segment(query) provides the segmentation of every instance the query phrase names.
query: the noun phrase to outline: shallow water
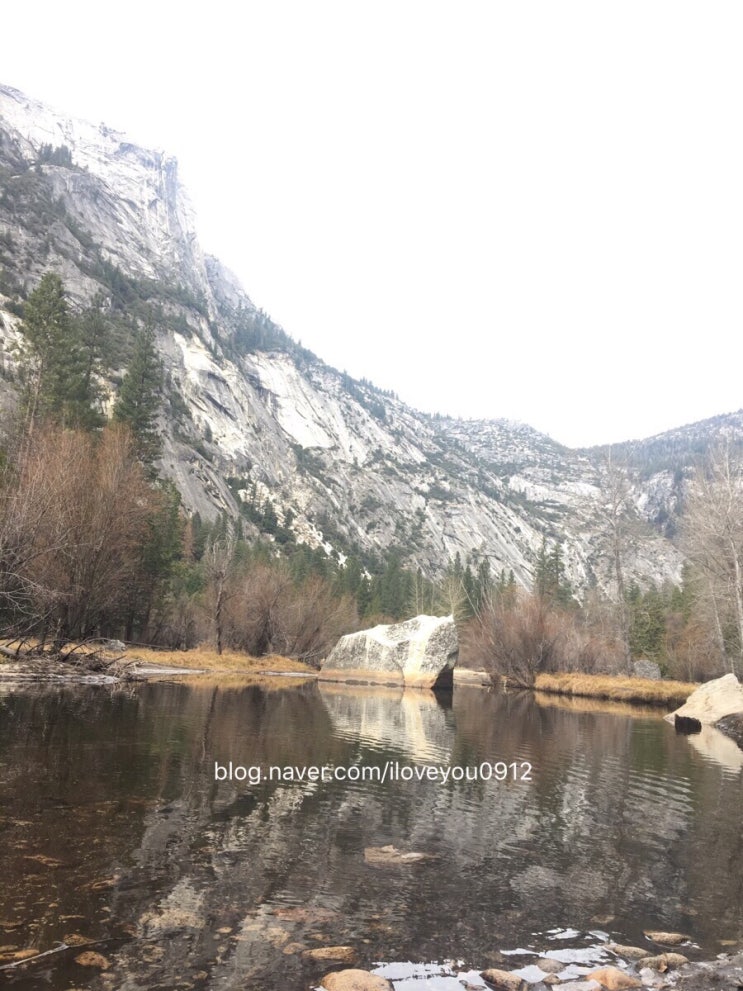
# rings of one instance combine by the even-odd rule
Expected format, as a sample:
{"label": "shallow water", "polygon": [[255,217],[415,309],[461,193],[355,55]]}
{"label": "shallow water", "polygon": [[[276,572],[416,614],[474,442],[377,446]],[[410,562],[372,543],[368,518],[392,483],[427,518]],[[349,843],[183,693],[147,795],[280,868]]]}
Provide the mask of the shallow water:
{"label": "shallow water", "polygon": [[[461,688],[452,696],[291,683],[285,690],[204,684],[147,684],[121,690],[101,687],[25,687],[0,695],[0,942],[6,955],[30,947],[43,951],[83,938],[112,965],[105,973],[74,962],[80,949],[50,955],[27,971],[4,972],[16,988],[311,988],[332,965],[302,957],[308,948],[353,946],[361,967],[382,967],[399,990],[454,987],[461,976],[497,963],[502,952],[533,950],[567,961],[600,960],[606,940],[642,944],[644,928],[683,931],[709,957],[742,933],[743,899],[740,750],[715,736],[681,738],[657,715],[573,710],[538,704],[532,697]],[[398,780],[376,781],[215,781],[215,764],[249,767],[398,768]],[[473,768],[498,761],[508,768],[508,780],[400,780],[400,767]],[[383,865],[369,862],[364,850],[387,846],[429,855],[418,862]],[[533,963],[528,955],[506,955],[508,969]]]}

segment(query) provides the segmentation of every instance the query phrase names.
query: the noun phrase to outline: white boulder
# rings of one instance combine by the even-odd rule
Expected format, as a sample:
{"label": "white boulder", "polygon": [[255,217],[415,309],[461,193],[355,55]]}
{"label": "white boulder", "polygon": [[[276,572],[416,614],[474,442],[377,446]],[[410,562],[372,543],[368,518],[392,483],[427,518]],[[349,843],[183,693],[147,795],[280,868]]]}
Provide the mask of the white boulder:
{"label": "white boulder", "polygon": [[439,617],[420,615],[404,622],[379,626],[342,637],[322,665],[319,676],[321,680],[367,683],[378,683],[409,687],[438,688],[452,688],[453,669],[458,657],[458,637],[453,617]]}

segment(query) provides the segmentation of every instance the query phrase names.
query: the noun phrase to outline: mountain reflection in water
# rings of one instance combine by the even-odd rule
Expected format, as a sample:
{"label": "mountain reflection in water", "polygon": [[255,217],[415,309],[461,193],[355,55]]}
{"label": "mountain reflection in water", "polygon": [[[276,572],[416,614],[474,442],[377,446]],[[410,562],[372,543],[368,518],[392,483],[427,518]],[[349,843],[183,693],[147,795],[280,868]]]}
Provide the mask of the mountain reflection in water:
{"label": "mountain reflection in water", "polygon": [[[91,941],[112,967],[100,973],[74,963],[77,949],[52,955],[29,974],[6,972],[16,987],[88,987],[309,988],[333,965],[309,960],[302,952],[324,946],[353,946],[361,967],[407,960],[420,966],[455,958],[465,969],[492,966],[501,951],[523,946],[549,951],[547,932],[576,930],[576,946],[592,932],[636,944],[644,927],[687,932],[707,955],[719,952],[718,939],[739,936],[743,914],[740,764],[715,760],[714,741],[699,749],[656,715],[576,711],[538,704],[531,695],[496,695],[477,689],[457,689],[453,695],[293,683],[283,690],[205,682],[199,685],[148,684],[125,690],[98,688],[29,688],[0,695],[0,943],[12,954],[29,946],[44,952],[73,937]],[[363,767],[391,762],[468,767],[498,761],[531,763],[532,781],[265,781],[259,784],[214,780],[214,765]],[[366,860],[364,850],[388,846],[430,855],[420,862],[385,866]]]}

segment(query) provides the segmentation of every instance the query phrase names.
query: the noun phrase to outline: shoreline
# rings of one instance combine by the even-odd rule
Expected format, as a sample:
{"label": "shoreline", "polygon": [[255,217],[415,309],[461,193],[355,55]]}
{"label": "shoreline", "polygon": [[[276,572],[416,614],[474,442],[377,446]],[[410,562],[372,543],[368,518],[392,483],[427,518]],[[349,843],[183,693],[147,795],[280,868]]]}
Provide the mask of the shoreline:
{"label": "shoreline", "polygon": [[[300,679],[325,680],[372,688],[378,684],[372,679],[361,683],[353,679],[323,678],[322,672],[306,663],[279,655],[256,657],[235,651],[224,651],[221,655],[211,648],[199,648],[183,651],[132,646],[121,651],[107,649],[68,651],[67,655],[61,653],[5,655],[0,657],[0,682],[9,680],[32,681],[50,680],[111,683],[120,681],[147,680],[163,677],[249,676],[254,677],[284,677],[290,675]],[[539,673],[531,686],[517,685],[504,677],[500,680],[504,691],[524,691],[564,698],[605,700],[610,702],[672,708],[684,703],[699,686],[693,683],[567,672],[555,674]],[[454,688],[494,688],[498,684],[486,671],[456,667],[454,671]]]}
{"label": "shoreline", "polygon": [[617,702],[639,703],[660,706],[675,707],[685,702],[688,698],[699,686],[699,684],[675,681],[653,680],[626,676],[595,675],[576,673],[542,674],[536,676],[532,690],[551,694],[575,697],[604,699]]}

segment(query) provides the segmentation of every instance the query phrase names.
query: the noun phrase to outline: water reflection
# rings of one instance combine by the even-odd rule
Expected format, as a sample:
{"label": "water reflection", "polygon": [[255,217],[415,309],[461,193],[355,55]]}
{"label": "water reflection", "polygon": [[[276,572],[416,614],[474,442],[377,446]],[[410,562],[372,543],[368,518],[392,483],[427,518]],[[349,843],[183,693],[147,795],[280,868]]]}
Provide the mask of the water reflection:
{"label": "water reflection", "polygon": [[[475,689],[458,690],[448,702],[427,693],[292,684],[285,690],[208,684],[149,684],[128,692],[97,688],[25,689],[0,698],[0,877],[0,941],[7,958],[27,946],[44,951],[72,935],[94,941],[112,965],[97,984],[133,989],[189,985],[197,988],[308,987],[329,968],[302,955],[323,945],[352,947],[362,967],[381,961],[462,959],[468,967],[491,966],[497,951],[529,944],[548,952],[549,929],[604,930],[622,942],[638,942],[644,926],[690,932],[706,953],[718,952],[717,939],[740,934],[743,899],[739,870],[742,843],[739,767],[729,755],[721,765],[655,715],[638,716],[540,706],[528,695],[497,696]],[[214,763],[250,766],[381,766],[388,762],[471,767],[499,760],[531,763],[532,781],[332,780],[214,781]],[[96,984],[67,951],[51,958],[43,975],[52,989]],[[421,863],[383,867],[366,861],[363,850],[387,845],[431,855]],[[38,986],[38,967],[30,977],[13,974],[17,986]]]}

